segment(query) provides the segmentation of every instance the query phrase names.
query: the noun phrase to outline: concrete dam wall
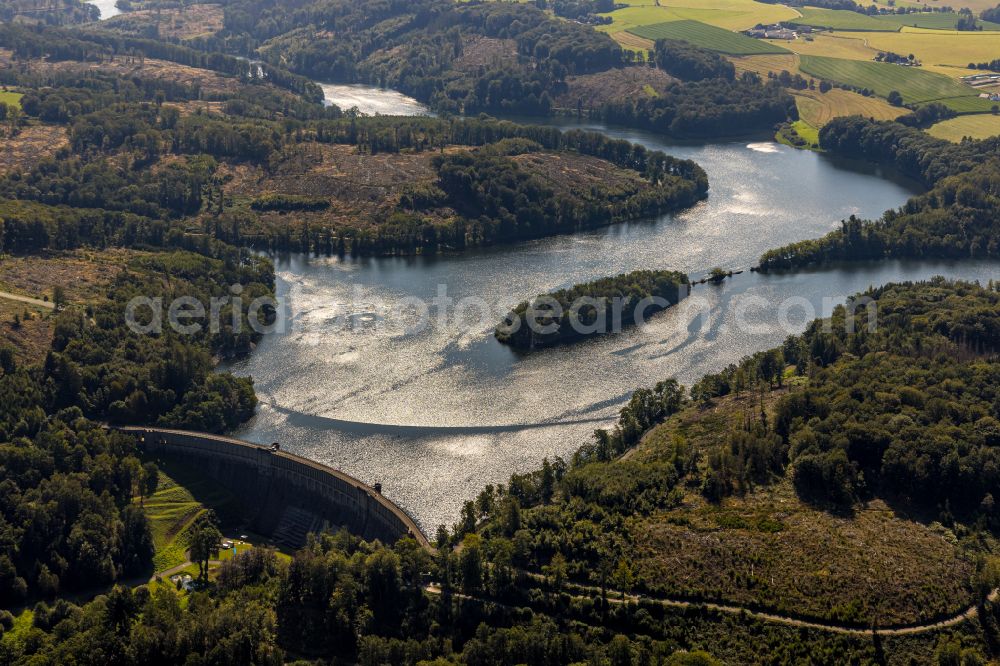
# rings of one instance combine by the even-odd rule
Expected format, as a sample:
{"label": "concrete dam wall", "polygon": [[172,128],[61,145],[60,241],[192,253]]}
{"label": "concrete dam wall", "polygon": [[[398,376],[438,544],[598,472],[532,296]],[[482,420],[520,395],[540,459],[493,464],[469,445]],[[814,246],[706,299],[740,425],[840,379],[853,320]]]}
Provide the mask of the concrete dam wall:
{"label": "concrete dam wall", "polygon": [[368,540],[378,539],[385,543],[392,543],[405,536],[412,536],[425,548],[430,548],[429,541],[407,514],[379,492],[345,473],[296,455],[228,437],[180,430],[138,427],[120,427],[120,431],[137,436],[141,449],[147,453],[184,463],[195,468],[240,498],[245,508],[245,517],[252,530],[269,537],[280,544],[295,548],[303,545],[308,532],[343,527]]}

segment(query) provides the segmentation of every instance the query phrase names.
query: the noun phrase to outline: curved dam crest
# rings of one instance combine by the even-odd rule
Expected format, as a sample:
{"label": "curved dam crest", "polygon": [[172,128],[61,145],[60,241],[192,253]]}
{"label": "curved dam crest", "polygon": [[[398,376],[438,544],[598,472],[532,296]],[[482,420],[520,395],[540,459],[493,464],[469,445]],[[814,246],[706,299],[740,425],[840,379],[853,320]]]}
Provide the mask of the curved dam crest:
{"label": "curved dam crest", "polygon": [[279,544],[294,548],[304,546],[306,534],[327,528],[344,527],[363,538],[391,543],[408,536],[413,538],[425,549],[432,549],[428,539],[409,515],[379,491],[338,470],[297,455],[249,443],[231,437],[179,430],[136,426],[115,428],[122,433],[134,435],[144,452],[196,464],[201,471],[245,502],[248,509],[247,516],[255,531],[272,538]]}

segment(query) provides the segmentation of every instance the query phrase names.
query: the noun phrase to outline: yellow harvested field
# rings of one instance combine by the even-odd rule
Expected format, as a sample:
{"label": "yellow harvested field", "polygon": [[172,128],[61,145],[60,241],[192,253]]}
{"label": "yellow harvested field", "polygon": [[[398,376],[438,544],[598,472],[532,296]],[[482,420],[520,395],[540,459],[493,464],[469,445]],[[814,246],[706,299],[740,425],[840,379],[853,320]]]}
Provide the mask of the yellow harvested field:
{"label": "yellow harvested field", "polygon": [[891,120],[905,114],[908,110],[891,106],[881,98],[873,97],[866,97],[856,93],[835,88],[825,93],[811,90],[793,91],[801,118],[814,127],[820,128],[835,117],[859,115],[880,120]]}
{"label": "yellow harvested field", "polygon": [[798,17],[799,11],[781,5],[761,3],[747,0],[624,0],[627,6],[604,15],[612,19],[613,23],[595,28],[618,38],[616,34],[637,27],[678,20],[694,20],[735,31],[748,29],[759,23],[773,23]]}
{"label": "yellow harvested field", "polygon": [[853,60],[873,60],[878,51],[866,45],[866,37],[877,33],[869,33],[847,32],[845,33],[823,33],[815,35],[812,41],[800,39],[789,42],[778,40],[769,40],[797,53],[804,55],[813,55]]}
{"label": "yellow harvested field", "polygon": [[983,114],[959,116],[936,124],[929,129],[928,133],[935,137],[957,142],[961,141],[966,136],[976,139],[981,139],[1000,135],[1000,115]]}
{"label": "yellow harvested field", "polygon": [[655,44],[652,40],[645,39],[633,34],[622,31],[614,33],[610,36],[623,47],[627,49],[642,51],[648,51],[653,49]]}
{"label": "yellow harvested field", "polygon": [[[967,7],[977,16],[985,9],[991,9],[997,6],[997,0],[962,0],[962,2],[950,3],[954,8]],[[916,0],[916,2],[902,2],[897,0],[896,5],[900,7],[937,7],[942,4],[938,0],[924,1]]]}
{"label": "yellow harvested field", "polygon": [[912,53],[925,65],[947,65],[964,66],[971,62],[986,62],[1000,57],[1000,34],[993,32],[916,31],[905,27],[901,33],[865,33],[869,45],[874,49],[894,52],[905,56]]}
{"label": "yellow harvested field", "polygon": [[[897,0],[891,5],[885,0],[880,0],[871,4],[884,8],[914,7],[919,8],[927,7],[940,8],[940,4],[950,4],[956,8],[970,8],[977,16],[982,10],[992,8],[996,6],[998,0],[963,0],[959,3],[943,3],[936,0],[929,0],[925,1],[917,0]],[[867,7],[869,2],[862,3]]]}
{"label": "yellow harvested field", "polygon": [[971,74],[982,73],[975,70],[971,70],[963,66],[953,65],[940,65],[924,64],[922,67],[923,70],[942,74],[951,78],[960,78]]}
{"label": "yellow harvested field", "polygon": [[792,74],[801,74],[799,67],[799,57],[795,54],[765,54],[763,55],[741,56],[733,56],[728,58],[734,63],[737,75],[747,71],[754,72],[766,79],[768,72],[779,73],[784,70]]}

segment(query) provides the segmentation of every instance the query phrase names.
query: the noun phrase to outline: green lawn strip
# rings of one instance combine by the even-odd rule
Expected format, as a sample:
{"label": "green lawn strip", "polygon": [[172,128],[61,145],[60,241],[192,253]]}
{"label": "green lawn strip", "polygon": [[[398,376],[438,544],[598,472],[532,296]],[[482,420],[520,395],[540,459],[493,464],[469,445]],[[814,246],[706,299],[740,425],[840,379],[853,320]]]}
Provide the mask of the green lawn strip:
{"label": "green lawn strip", "polygon": [[822,152],[819,147],[819,140],[818,136],[819,130],[803,120],[799,120],[786,124],[776,133],[775,138],[779,143],[795,148]]}
{"label": "green lawn strip", "polygon": [[159,572],[182,563],[187,559],[187,533],[190,527],[210,508],[223,515],[230,510],[236,500],[230,493],[210,480],[202,476],[195,470],[172,461],[156,460],[161,472],[156,492],[143,502],[154,543],[154,570]]}

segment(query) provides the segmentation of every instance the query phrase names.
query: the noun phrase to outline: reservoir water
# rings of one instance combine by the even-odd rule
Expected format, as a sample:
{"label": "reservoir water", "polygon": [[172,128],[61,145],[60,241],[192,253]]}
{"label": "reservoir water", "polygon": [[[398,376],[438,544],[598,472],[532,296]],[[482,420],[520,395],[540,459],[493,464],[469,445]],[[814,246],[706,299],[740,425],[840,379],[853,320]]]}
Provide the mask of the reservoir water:
{"label": "reservoir water", "polygon": [[389,89],[383,89],[363,84],[341,84],[319,83],[324,95],[324,105],[336,105],[345,112],[355,107],[360,113],[367,115],[431,115],[429,109],[420,102],[397,91]]}
{"label": "reservoir water", "polygon": [[97,7],[100,11],[100,20],[106,20],[121,13],[121,11],[116,5],[116,0],[87,0],[87,3]]}
{"label": "reservoir water", "polygon": [[[544,457],[569,456],[598,427],[611,423],[631,391],[672,376],[686,385],[751,353],[774,346],[857,291],[885,282],[924,279],[938,274],[985,281],[1000,274],[994,263],[886,263],[787,275],[740,274],[720,285],[698,286],[682,304],[654,317],[644,328],[520,356],[495,342],[490,332],[504,309],[536,294],[600,277],[643,268],[681,270],[698,279],[714,266],[749,268],[767,248],[824,234],[852,213],[869,218],[903,203],[918,187],[869,165],[845,162],[763,141],[673,145],[652,134],[592,125],[610,134],[697,161],[708,172],[711,188],[708,199],[687,211],[650,220],[454,256],[356,259],[316,258],[299,255],[275,257],[278,289],[290,321],[287,332],[265,336],[255,353],[229,368],[254,377],[261,404],[257,416],[235,434],[261,444],[279,440],[286,449],[341,469],[367,482],[381,482],[384,493],[408,511],[429,534],[439,523],[453,524],[463,501],[473,497],[488,483],[506,483],[511,473],[535,469]],[[429,325],[414,333],[401,326],[422,321],[416,303],[431,303]],[[443,306],[442,293],[464,306]]]}

